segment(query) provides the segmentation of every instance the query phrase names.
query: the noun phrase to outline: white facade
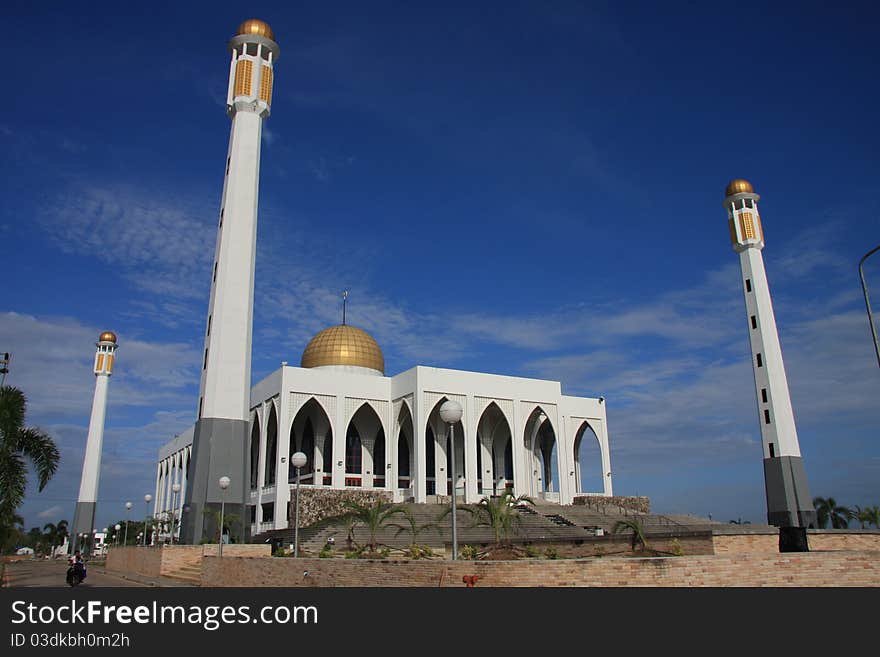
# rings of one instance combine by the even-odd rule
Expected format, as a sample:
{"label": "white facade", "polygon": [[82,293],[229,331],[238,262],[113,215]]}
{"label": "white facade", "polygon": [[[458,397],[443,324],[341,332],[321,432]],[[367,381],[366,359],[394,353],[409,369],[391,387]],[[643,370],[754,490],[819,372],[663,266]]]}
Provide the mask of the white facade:
{"label": "white facade", "polygon": [[[296,450],[305,452],[309,461],[300,474],[302,487],[389,491],[395,501],[427,502],[450,493],[447,430],[437,415],[443,400],[455,399],[465,411],[455,430],[457,493],[464,502],[472,503],[510,487],[516,496],[524,494],[547,501],[570,505],[579,494],[612,495],[612,487],[605,400],[562,395],[560,382],[418,366],[390,378],[364,368],[340,366],[306,368],[284,366],[252,387],[250,401],[250,504],[254,506],[252,533],[287,527],[287,506],[297,477],[289,458]],[[192,438],[191,430],[162,447],[157,472],[156,514],[169,511],[173,502],[168,491],[175,480],[185,486],[186,465]],[[580,464],[578,457],[581,440],[597,440],[602,463]],[[601,470],[602,491],[582,492],[582,468]],[[182,496],[175,505],[179,514]]]}

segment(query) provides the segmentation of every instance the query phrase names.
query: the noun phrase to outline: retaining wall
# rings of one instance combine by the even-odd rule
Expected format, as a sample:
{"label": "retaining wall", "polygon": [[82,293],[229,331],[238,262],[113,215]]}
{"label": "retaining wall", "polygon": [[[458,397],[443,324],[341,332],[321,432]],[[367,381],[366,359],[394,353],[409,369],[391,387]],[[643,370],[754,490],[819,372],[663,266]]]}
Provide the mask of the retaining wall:
{"label": "retaining wall", "polygon": [[597,587],[691,587],[880,586],[880,551],[853,551],[774,554],[737,554],[656,558],[606,558],[582,560],[462,561],[414,561],[293,558],[204,557],[201,586],[274,587],[462,587],[464,576],[477,575],[477,586],[514,587],[592,586]]}

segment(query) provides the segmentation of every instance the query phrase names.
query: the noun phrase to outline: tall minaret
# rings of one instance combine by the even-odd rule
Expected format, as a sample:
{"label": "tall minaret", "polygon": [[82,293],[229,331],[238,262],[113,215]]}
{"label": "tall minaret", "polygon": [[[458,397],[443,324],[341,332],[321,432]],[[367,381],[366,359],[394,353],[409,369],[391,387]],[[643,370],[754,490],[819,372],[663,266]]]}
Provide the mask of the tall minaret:
{"label": "tall minaret", "polygon": [[768,523],[781,527],[816,527],[816,518],[801,456],[781,349],[761,251],[764,246],[763,232],[757,205],[759,198],[748,181],[735,178],[726,188],[724,204],[728,212],[730,233],[734,251],[739,252],[757,399],[758,413],[762,436]]}
{"label": "tall minaret", "polygon": [[212,515],[203,513],[208,505],[219,505],[222,499],[217,481],[226,475],[231,481],[224,498],[227,504],[241,505],[240,518],[245,519],[249,452],[247,427],[250,401],[251,348],[257,216],[262,122],[269,115],[273,81],[273,66],[280,52],[270,25],[260,20],[253,19],[243,22],[229,44],[231,55],[226,109],[232,121],[219,219],[211,291],[206,328],[198,409],[181,535],[183,542],[199,543],[205,531],[211,536],[216,528],[204,526]]}
{"label": "tall minaret", "polygon": [[109,379],[112,374],[116,351],[118,347],[116,334],[106,331],[101,333],[96,344],[97,350],[94,361],[95,389],[84,458],[80,488],[74,516],[72,550],[80,549],[78,536],[82,533],[91,534],[94,529],[95,513],[98,488]]}

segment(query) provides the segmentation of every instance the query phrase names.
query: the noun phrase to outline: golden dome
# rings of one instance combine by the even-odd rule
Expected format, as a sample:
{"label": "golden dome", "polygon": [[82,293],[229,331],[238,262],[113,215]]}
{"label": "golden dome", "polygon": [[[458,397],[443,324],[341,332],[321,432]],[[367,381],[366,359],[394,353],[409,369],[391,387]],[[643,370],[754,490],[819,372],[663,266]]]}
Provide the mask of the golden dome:
{"label": "golden dome", "polygon": [[303,353],[300,367],[307,368],[338,365],[369,368],[384,373],[384,359],[381,349],[373,337],[363,330],[349,325],[337,325],[322,330],[312,338]]}
{"label": "golden dome", "polygon": [[731,196],[740,193],[755,193],[751,183],[744,179],[733,179],[727,186],[725,193],[726,196]]}
{"label": "golden dome", "polygon": [[110,342],[117,343],[117,338],[116,334],[110,331],[105,331],[100,334],[98,342]]}
{"label": "golden dome", "polygon": [[255,35],[264,37],[274,41],[274,33],[269,24],[264,21],[257,19],[250,19],[243,22],[238,28],[237,35]]}

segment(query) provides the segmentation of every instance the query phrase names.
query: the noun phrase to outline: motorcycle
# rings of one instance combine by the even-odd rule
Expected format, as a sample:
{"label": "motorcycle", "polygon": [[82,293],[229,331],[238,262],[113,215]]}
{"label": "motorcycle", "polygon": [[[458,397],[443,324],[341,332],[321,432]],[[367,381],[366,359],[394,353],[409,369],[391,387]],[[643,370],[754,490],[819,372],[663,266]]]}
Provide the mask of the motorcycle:
{"label": "motorcycle", "polygon": [[86,577],[86,570],[84,564],[80,563],[77,563],[70,565],[67,571],[66,580],[68,584],[72,587],[76,586],[82,582]]}

